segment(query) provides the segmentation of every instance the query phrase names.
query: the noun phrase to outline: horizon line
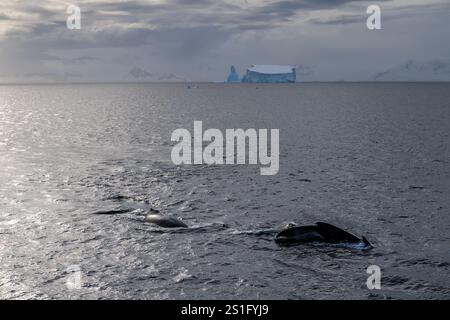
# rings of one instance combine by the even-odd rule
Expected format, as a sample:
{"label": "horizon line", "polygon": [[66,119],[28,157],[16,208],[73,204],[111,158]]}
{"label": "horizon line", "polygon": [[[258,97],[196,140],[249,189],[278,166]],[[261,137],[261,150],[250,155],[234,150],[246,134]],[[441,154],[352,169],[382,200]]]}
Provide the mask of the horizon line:
{"label": "horizon line", "polygon": [[450,83],[450,80],[379,80],[314,80],[309,81],[298,81],[294,83],[244,83],[240,82],[236,83],[229,83],[225,81],[82,81],[60,82],[0,82],[0,86],[3,85],[62,85],[85,84],[191,84],[195,83],[202,84],[215,84],[238,85],[280,85],[290,85],[314,83]]}

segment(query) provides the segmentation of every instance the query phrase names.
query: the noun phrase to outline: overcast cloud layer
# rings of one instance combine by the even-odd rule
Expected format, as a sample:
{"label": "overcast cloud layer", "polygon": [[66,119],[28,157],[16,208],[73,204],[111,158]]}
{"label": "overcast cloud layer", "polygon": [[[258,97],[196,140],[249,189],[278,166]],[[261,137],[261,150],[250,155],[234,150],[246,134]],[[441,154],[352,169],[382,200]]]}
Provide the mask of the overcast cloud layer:
{"label": "overcast cloud layer", "polygon": [[[166,0],[115,1],[97,0],[68,1],[48,0],[40,1],[16,0],[0,0],[0,82],[79,81],[180,81],[186,79],[194,81],[224,81],[231,65],[235,65],[240,75],[252,64],[288,64],[298,66],[299,81],[372,80],[389,80],[390,73],[395,72],[397,78],[413,69],[414,76],[428,80],[438,73],[438,79],[450,80],[450,0],[417,1],[413,0],[358,1],[340,0]],[[369,4],[378,4],[382,10],[382,30],[371,31],[366,28],[366,9]],[[81,30],[68,30],[66,26],[67,8],[70,3],[81,7]]]}

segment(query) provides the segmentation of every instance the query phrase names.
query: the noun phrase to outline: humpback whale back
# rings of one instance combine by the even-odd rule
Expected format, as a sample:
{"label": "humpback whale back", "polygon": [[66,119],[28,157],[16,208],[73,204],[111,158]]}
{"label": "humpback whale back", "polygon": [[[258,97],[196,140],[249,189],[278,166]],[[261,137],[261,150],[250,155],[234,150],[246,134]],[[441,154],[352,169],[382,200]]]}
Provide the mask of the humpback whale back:
{"label": "humpback whale back", "polygon": [[277,234],[275,241],[280,244],[286,244],[286,245],[290,244],[306,242],[310,242],[325,241],[323,237],[318,231],[316,226],[293,226],[295,227],[290,227],[284,230]]}
{"label": "humpback whale back", "polygon": [[334,226],[327,223],[322,222],[318,222],[316,223],[318,232],[326,239],[327,239],[327,242],[347,242],[352,243],[359,242],[362,240],[361,239],[354,235],[337,227]]}
{"label": "humpback whale back", "polygon": [[372,246],[368,240],[364,237],[360,238],[348,232],[330,224],[322,222],[317,222],[316,225],[290,227],[278,233],[274,241],[281,245],[288,245],[304,243],[319,243],[342,244],[349,244],[353,245],[355,244],[365,249],[368,248],[372,248]]}
{"label": "humpback whale back", "polygon": [[177,219],[172,217],[165,216],[158,214],[149,214],[145,216],[145,221],[148,222],[155,224],[161,227],[170,228],[187,228],[188,226],[180,220]]}

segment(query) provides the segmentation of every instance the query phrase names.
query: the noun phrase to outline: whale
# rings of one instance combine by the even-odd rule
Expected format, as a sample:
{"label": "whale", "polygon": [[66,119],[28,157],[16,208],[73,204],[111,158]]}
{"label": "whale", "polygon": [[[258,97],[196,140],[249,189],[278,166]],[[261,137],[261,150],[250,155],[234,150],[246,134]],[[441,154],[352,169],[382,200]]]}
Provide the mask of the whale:
{"label": "whale", "polygon": [[277,244],[286,246],[310,243],[318,243],[348,245],[352,246],[356,248],[367,249],[373,248],[372,244],[363,236],[360,238],[353,234],[330,224],[323,222],[318,222],[314,225],[296,226],[289,226],[287,229],[283,230],[276,235],[275,240]]}
{"label": "whale", "polygon": [[114,209],[112,210],[106,210],[93,212],[92,214],[101,215],[108,215],[123,214],[128,213],[133,210],[129,209]]}
{"label": "whale", "polygon": [[156,210],[152,210],[151,213],[147,214],[145,217],[145,221],[165,228],[187,228],[188,226],[180,220],[173,217],[165,216],[158,213],[155,213]]}

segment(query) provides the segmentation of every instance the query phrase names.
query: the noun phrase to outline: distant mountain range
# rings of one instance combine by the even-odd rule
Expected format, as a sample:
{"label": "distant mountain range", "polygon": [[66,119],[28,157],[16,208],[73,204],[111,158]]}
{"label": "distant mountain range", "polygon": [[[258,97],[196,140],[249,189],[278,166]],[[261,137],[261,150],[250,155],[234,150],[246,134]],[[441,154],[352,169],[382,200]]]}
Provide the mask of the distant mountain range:
{"label": "distant mountain range", "polygon": [[176,75],[172,73],[156,74],[151,73],[143,69],[138,67],[133,67],[124,78],[129,81],[156,82],[185,82],[190,81],[183,77]]}
{"label": "distant mountain range", "polygon": [[376,74],[369,80],[378,81],[450,81],[450,60],[441,60],[419,61],[410,60],[404,64],[394,67],[382,72]]}
{"label": "distant mountain range", "polygon": [[154,75],[140,68],[135,67],[131,69],[128,74],[128,77],[134,79],[143,79],[152,78]]}
{"label": "distant mountain range", "polygon": [[[425,61],[411,60],[368,77],[367,80],[372,81],[443,81],[450,82],[450,59],[444,59],[440,60],[431,60]],[[82,74],[66,72],[67,73],[44,72],[40,73],[36,72],[35,73],[17,74],[14,75],[0,74],[0,83],[18,83],[77,82],[89,81],[88,78],[84,78]],[[123,76],[121,80],[114,78],[108,81],[143,82],[188,82],[192,80],[173,73],[161,73],[151,72],[139,67],[133,67]],[[300,76],[299,82],[308,81],[308,75],[315,73],[312,68],[299,67],[298,73]],[[235,78],[239,79],[236,73]],[[101,79],[96,81],[103,81]],[[346,79],[340,80],[345,81]]]}

